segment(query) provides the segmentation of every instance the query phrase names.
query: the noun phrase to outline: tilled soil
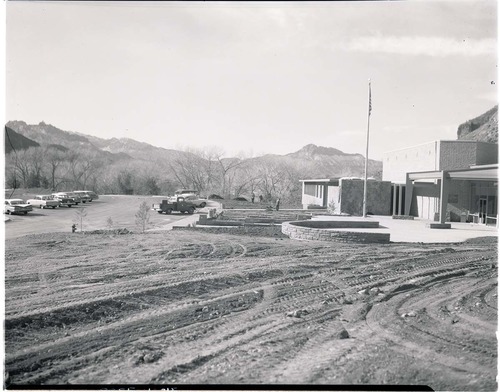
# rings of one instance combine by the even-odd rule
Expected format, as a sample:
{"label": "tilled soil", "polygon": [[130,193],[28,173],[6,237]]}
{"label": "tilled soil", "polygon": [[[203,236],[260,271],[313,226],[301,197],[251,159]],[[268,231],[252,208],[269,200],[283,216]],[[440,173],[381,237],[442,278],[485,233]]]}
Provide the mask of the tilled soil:
{"label": "tilled soil", "polygon": [[42,234],[18,238],[6,243],[5,268],[6,311],[5,324],[7,385],[106,384],[383,384],[426,385],[436,390],[496,391],[497,357],[497,238],[485,238],[454,244],[402,244],[368,245],[297,241],[279,238],[181,231],[143,234]]}

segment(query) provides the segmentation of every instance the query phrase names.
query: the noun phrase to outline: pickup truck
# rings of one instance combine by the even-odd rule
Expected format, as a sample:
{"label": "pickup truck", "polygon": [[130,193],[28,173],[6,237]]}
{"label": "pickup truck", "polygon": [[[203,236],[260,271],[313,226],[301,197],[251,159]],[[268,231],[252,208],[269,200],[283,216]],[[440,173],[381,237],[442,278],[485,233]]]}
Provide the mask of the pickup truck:
{"label": "pickup truck", "polygon": [[162,200],[161,204],[153,204],[153,209],[159,213],[171,214],[172,212],[177,211],[183,213],[187,212],[189,214],[193,214],[196,208],[194,204],[188,201],[183,197],[178,196],[175,200],[171,199],[167,200]]}
{"label": "pickup truck", "polygon": [[6,199],[5,202],[4,213],[9,214],[22,214],[26,215],[28,212],[32,211],[32,207],[31,205],[26,203],[21,199]]}

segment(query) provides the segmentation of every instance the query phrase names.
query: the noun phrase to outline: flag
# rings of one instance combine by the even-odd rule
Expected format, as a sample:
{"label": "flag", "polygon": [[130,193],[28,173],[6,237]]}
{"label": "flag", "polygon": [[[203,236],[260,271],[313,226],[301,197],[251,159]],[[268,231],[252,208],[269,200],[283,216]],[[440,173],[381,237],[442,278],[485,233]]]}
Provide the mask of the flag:
{"label": "flag", "polygon": [[371,91],[371,82],[369,82],[369,111],[368,115],[370,116],[372,109]]}

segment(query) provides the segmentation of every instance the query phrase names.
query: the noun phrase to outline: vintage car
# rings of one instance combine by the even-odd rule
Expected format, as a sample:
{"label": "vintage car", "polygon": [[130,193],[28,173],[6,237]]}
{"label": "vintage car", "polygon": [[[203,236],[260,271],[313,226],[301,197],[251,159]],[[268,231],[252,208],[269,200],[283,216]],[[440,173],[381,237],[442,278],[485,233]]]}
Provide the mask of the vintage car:
{"label": "vintage car", "polygon": [[69,198],[73,199],[76,204],[77,205],[82,202],[82,198],[80,196],[73,192],[64,192]]}
{"label": "vintage car", "polygon": [[186,201],[188,201],[195,205],[198,208],[203,208],[206,206],[207,202],[207,200],[202,198],[197,195],[192,194],[188,194],[184,196]]}
{"label": "vintage car", "polygon": [[78,195],[81,199],[83,203],[90,202],[92,202],[93,198],[90,194],[89,191],[84,191],[78,190],[80,191],[73,191],[74,194]]}
{"label": "vintage car", "polygon": [[59,201],[54,199],[55,198],[51,195],[37,195],[32,199],[27,200],[27,203],[33,206],[34,207],[38,207],[42,209],[47,208],[51,208],[56,209],[54,208],[59,207],[60,203]]}
{"label": "vintage car", "polygon": [[5,202],[4,213],[9,214],[22,214],[26,215],[28,212],[32,211],[32,205],[28,204],[21,199],[6,199]]}
{"label": "vintage car", "polygon": [[57,193],[53,193],[52,195],[56,201],[57,200],[58,200],[60,204],[58,205],[62,206],[65,206],[70,207],[77,204],[75,200],[66,193],[64,192],[59,192]]}

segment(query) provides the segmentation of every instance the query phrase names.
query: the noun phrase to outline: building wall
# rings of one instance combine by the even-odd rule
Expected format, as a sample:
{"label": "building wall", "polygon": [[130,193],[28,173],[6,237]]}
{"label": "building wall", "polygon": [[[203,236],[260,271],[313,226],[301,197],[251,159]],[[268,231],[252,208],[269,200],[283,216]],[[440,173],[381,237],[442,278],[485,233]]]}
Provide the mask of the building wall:
{"label": "building wall", "polygon": [[440,161],[439,170],[452,170],[469,168],[471,165],[482,164],[481,161],[488,161],[488,163],[496,163],[491,161],[493,157],[491,153],[493,152],[491,146],[495,147],[495,145],[489,145],[489,143],[485,143],[470,141],[439,141],[439,155]]}
{"label": "building wall", "polygon": [[451,140],[449,141],[437,141],[385,153],[383,157],[383,180],[398,183],[404,183],[406,178],[406,173],[411,172],[466,169],[472,165],[491,164],[498,162],[498,144],[471,141]]}
{"label": "building wall", "polygon": [[333,213],[338,214],[340,214],[340,188],[337,186],[328,186],[328,207],[333,207]]}
{"label": "building wall", "polygon": [[383,181],[390,181],[396,183],[406,183],[406,172],[431,171],[438,170],[439,161],[438,163],[439,146],[437,141],[423,144],[395,151],[391,151],[384,154],[383,159]]}
{"label": "building wall", "polygon": [[493,164],[498,163],[498,144],[488,143],[478,143],[477,146],[476,160],[476,164],[479,165]]}
{"label": "building wall", "polygon": [[309,184],[304,181],[302,191],[302,204],[304,209],[307,209],[309,205],[313,205],[324,206],[324,194],[326,186],[322,184]]}
{"label": "building wall", "polygon": [[[363,214],[363,203],[364,181],[360,179],[340,179],[340,212],[360,216]],[[376,215],[391,215],[391,183],[387,181],[381,181],[369,180],[367,183],[367,212]]]}

